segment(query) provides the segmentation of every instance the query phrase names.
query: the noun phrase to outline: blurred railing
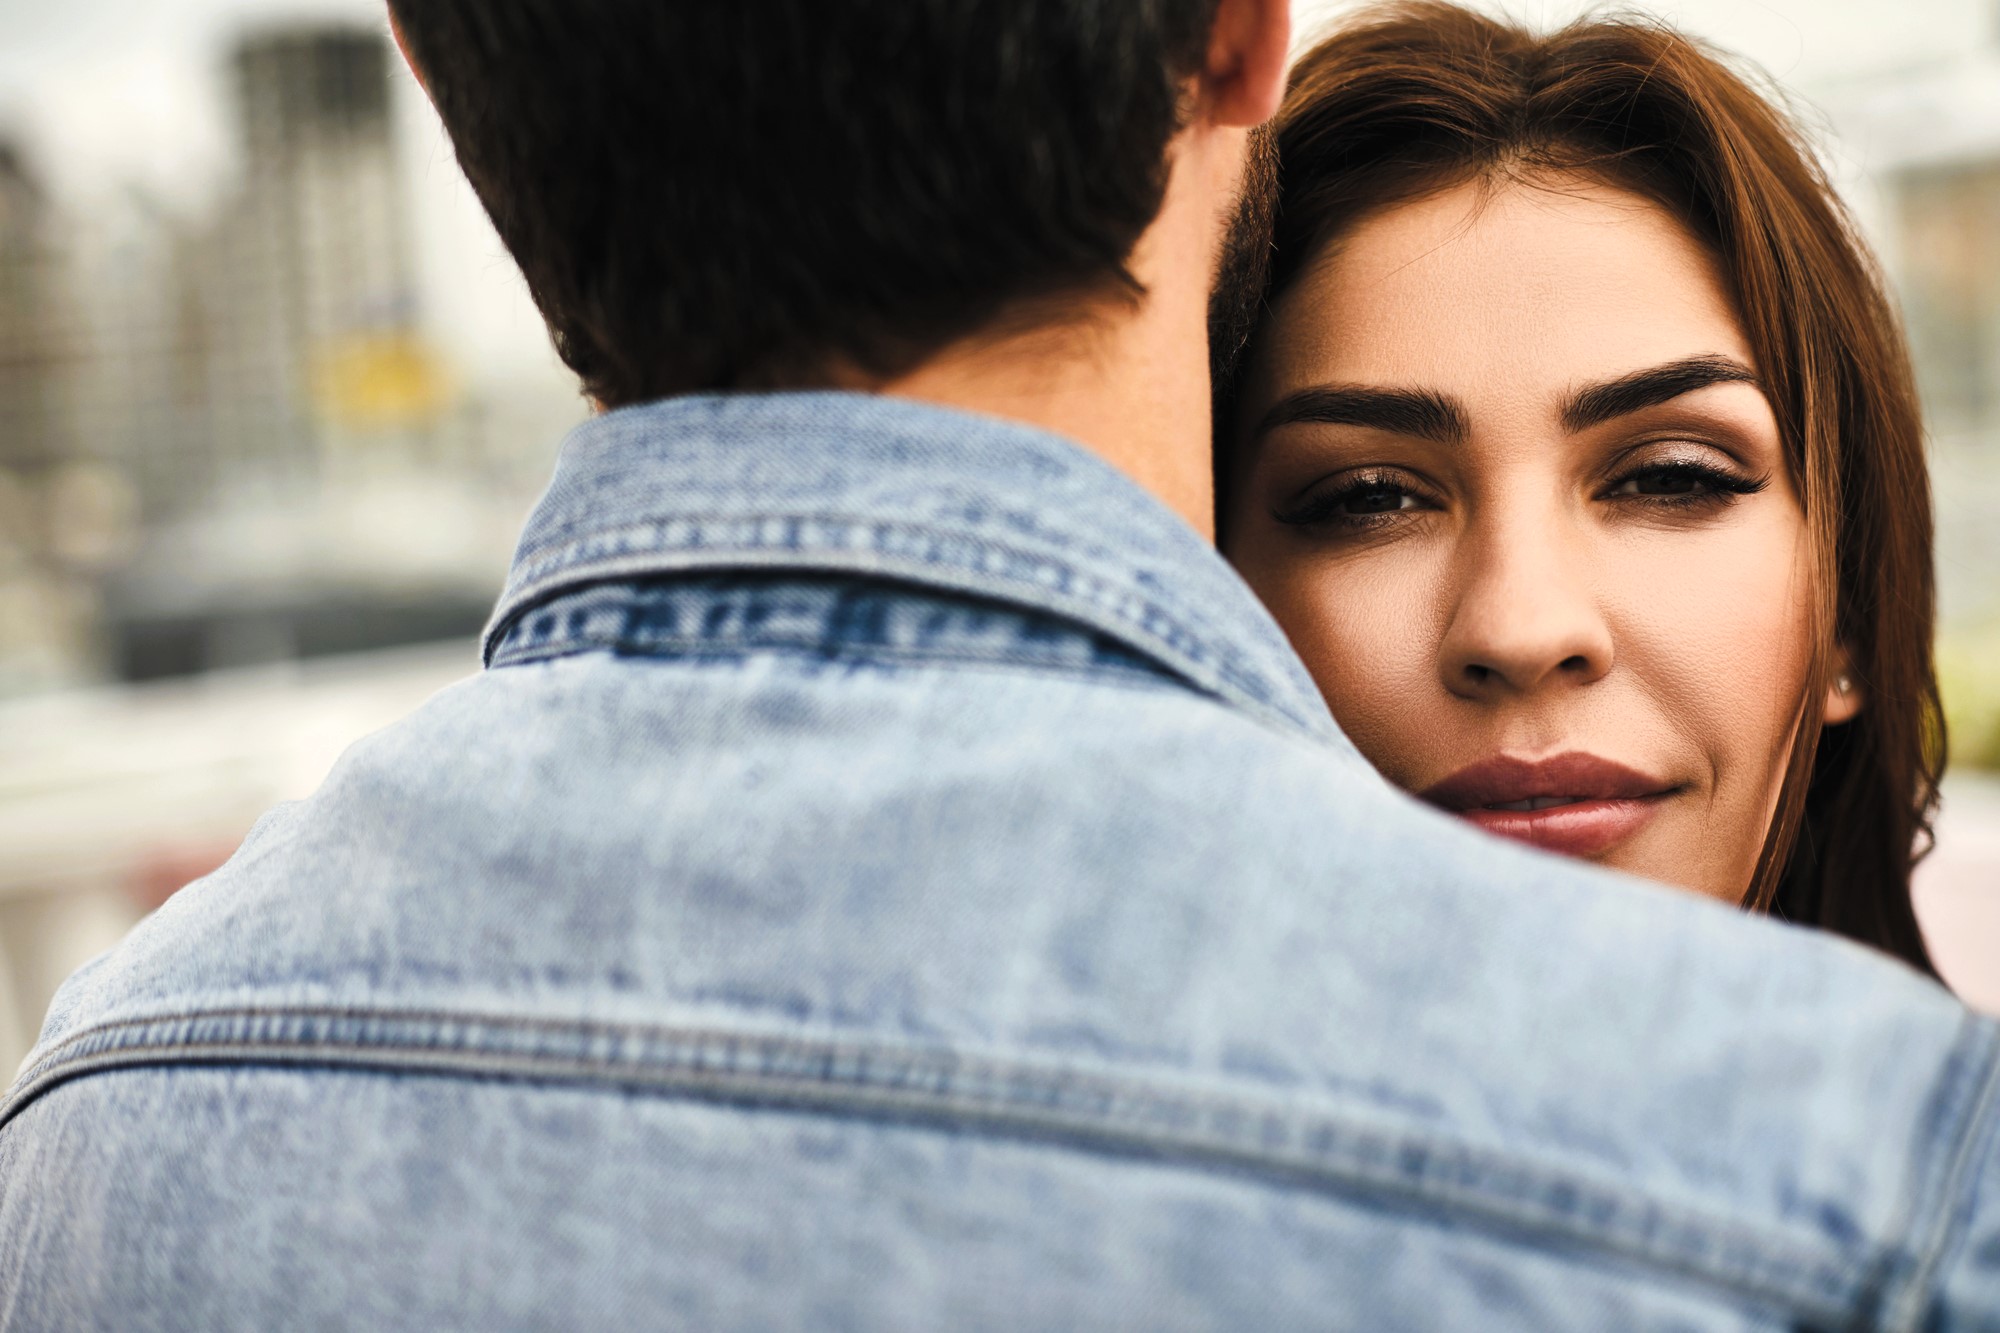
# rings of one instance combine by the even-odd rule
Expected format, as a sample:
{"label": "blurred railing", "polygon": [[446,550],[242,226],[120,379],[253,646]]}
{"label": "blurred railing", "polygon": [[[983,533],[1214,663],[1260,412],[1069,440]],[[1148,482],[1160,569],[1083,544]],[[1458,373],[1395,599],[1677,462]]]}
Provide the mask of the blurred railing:
{"label": "blurred railing", "polygon": [[57,692],[0,704],[0,1083],[26,1052],[48,999],[68,972],[112,944],[143,914],[229,857],[256,819],[274,805],[311,794],[346,746],[417,707],[431,694],[477,668],[473,644],[457,643],[228,670],[141,685]]}

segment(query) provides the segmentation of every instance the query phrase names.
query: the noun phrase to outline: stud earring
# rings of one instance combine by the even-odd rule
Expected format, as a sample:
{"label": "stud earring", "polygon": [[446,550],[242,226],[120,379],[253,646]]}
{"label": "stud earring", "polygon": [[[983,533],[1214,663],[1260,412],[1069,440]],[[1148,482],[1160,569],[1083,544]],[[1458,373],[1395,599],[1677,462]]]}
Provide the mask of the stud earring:
{"label": "stud earring", "polygon": [[1836,689],[1840,694],[1845,695],[1851,691],[1852,685],[1850,676],[1843,674],[1837,677],[1836,684]]}

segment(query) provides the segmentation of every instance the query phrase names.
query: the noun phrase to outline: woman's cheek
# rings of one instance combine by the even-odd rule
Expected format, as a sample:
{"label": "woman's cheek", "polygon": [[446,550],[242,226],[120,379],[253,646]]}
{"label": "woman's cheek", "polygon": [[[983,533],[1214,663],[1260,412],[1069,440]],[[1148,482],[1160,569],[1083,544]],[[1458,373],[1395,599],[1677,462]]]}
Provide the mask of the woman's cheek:
{"label": "woman's cheek", "polygon": [[1447,613],[1442,563],[1420,543],[1405,542],[1370,552],[1312,562],[1314,568],[1296,580],[1278,617],[1300,652],[1343,730],[1363,755],[1393,783],[1407,787],[1427,770],[1426,757],[1438,749],[1445,702],[1436,665],[1437,648]]}
{"label": "woman's cheek", "polygon": [[1781,780],[1812,649],[1802,521],[1790,517],[1788,503],[1705,532],[1648,534],[1649,540],[1623,542],[1605,553],[1619,661],[1664,720],[1702,754],[1710,770],[1712,817],[1759,846]]}

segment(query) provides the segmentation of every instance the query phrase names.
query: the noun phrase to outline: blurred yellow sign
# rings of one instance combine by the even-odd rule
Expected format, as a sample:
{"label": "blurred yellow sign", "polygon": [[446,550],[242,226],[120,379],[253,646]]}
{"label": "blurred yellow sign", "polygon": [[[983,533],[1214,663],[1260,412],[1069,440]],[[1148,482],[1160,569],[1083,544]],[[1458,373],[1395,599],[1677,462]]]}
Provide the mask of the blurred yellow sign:
{"label": "blurred yellow sign", "polygon": [[309,374],[315,409],[322,418],[344,428],[360,431],[386,430],[423,425],[433,421],[449,403],[453,386],[440,357],[416,334],[406,331],[349,335],[330,341],[315,352]]}

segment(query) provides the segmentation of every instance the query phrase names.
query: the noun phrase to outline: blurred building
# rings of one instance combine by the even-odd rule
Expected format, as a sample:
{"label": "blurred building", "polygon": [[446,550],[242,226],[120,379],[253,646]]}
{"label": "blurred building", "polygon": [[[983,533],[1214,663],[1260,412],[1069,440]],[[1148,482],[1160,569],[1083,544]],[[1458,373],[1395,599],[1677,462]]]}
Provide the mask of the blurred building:
{"label": "blurred building", "polygon": [[54,466],[62,451],[57,438],[56,384],[58,372],[55,266],[49,248],[47,203],[17,144],[0,138],[0,464],[16,482]]}
{"label": "blurred building", "polygon": [[108,674],[136,680],[471,634],[489,608],[520,511],[519,493],[479,485],[482,411],[459,392],[425,335],[418,306],[409,210],[392,116],[391,55],[380,29],[308,26],[261,31],[240,41],[229,63],[241,166],[238,184],[207,219],[133,216],[128,232],[98,246],[99,283],[116,312],[94,326],[90,434],[130,486],[140,523],[129,552],[103,579],[102,641]]}
{"label": "blurred building", "polygon": [[339,451],[379,442],[345,438],[378,430],[395,437],[379,447],[409,450],[442,409],[442,377],[419,336],[406,211],[389,111],[389,58],[380,33],[334,29],[274,32],[245,41],[234,55],[235,90],[243,139],[243,185],[208,240],[216,414],[208,445],[226,462],[214,470],[240,489],[261,485],[279,492],[319,482],[340,465]]}
{"label": "blurred building", "polygon": [[62,562],[72,534],[64,525],[64,502],[76,486],[74,420],[69,408],[79,348],[53,210],[18,143],[0,138],[0,696],[73,683],[86,675],[94,641],[94,590]]}
{"label": "blurred building", "polygon": [[1988,437],[2000,428],[2000,142],[1981,152],[1956,160],[1911,163],[1888,177],[1895,201],[1900,266],[1909,327],[1932,427],[1942,435]]}
{"label": "blurred building", "polygon": [[1885,256],[1898,281],[1931,426],[1941,441],[2000,435],[2000,41],[1943,64],[1875,76],[1835,90],[1830,100],[1843,137],[1884,194]]}

